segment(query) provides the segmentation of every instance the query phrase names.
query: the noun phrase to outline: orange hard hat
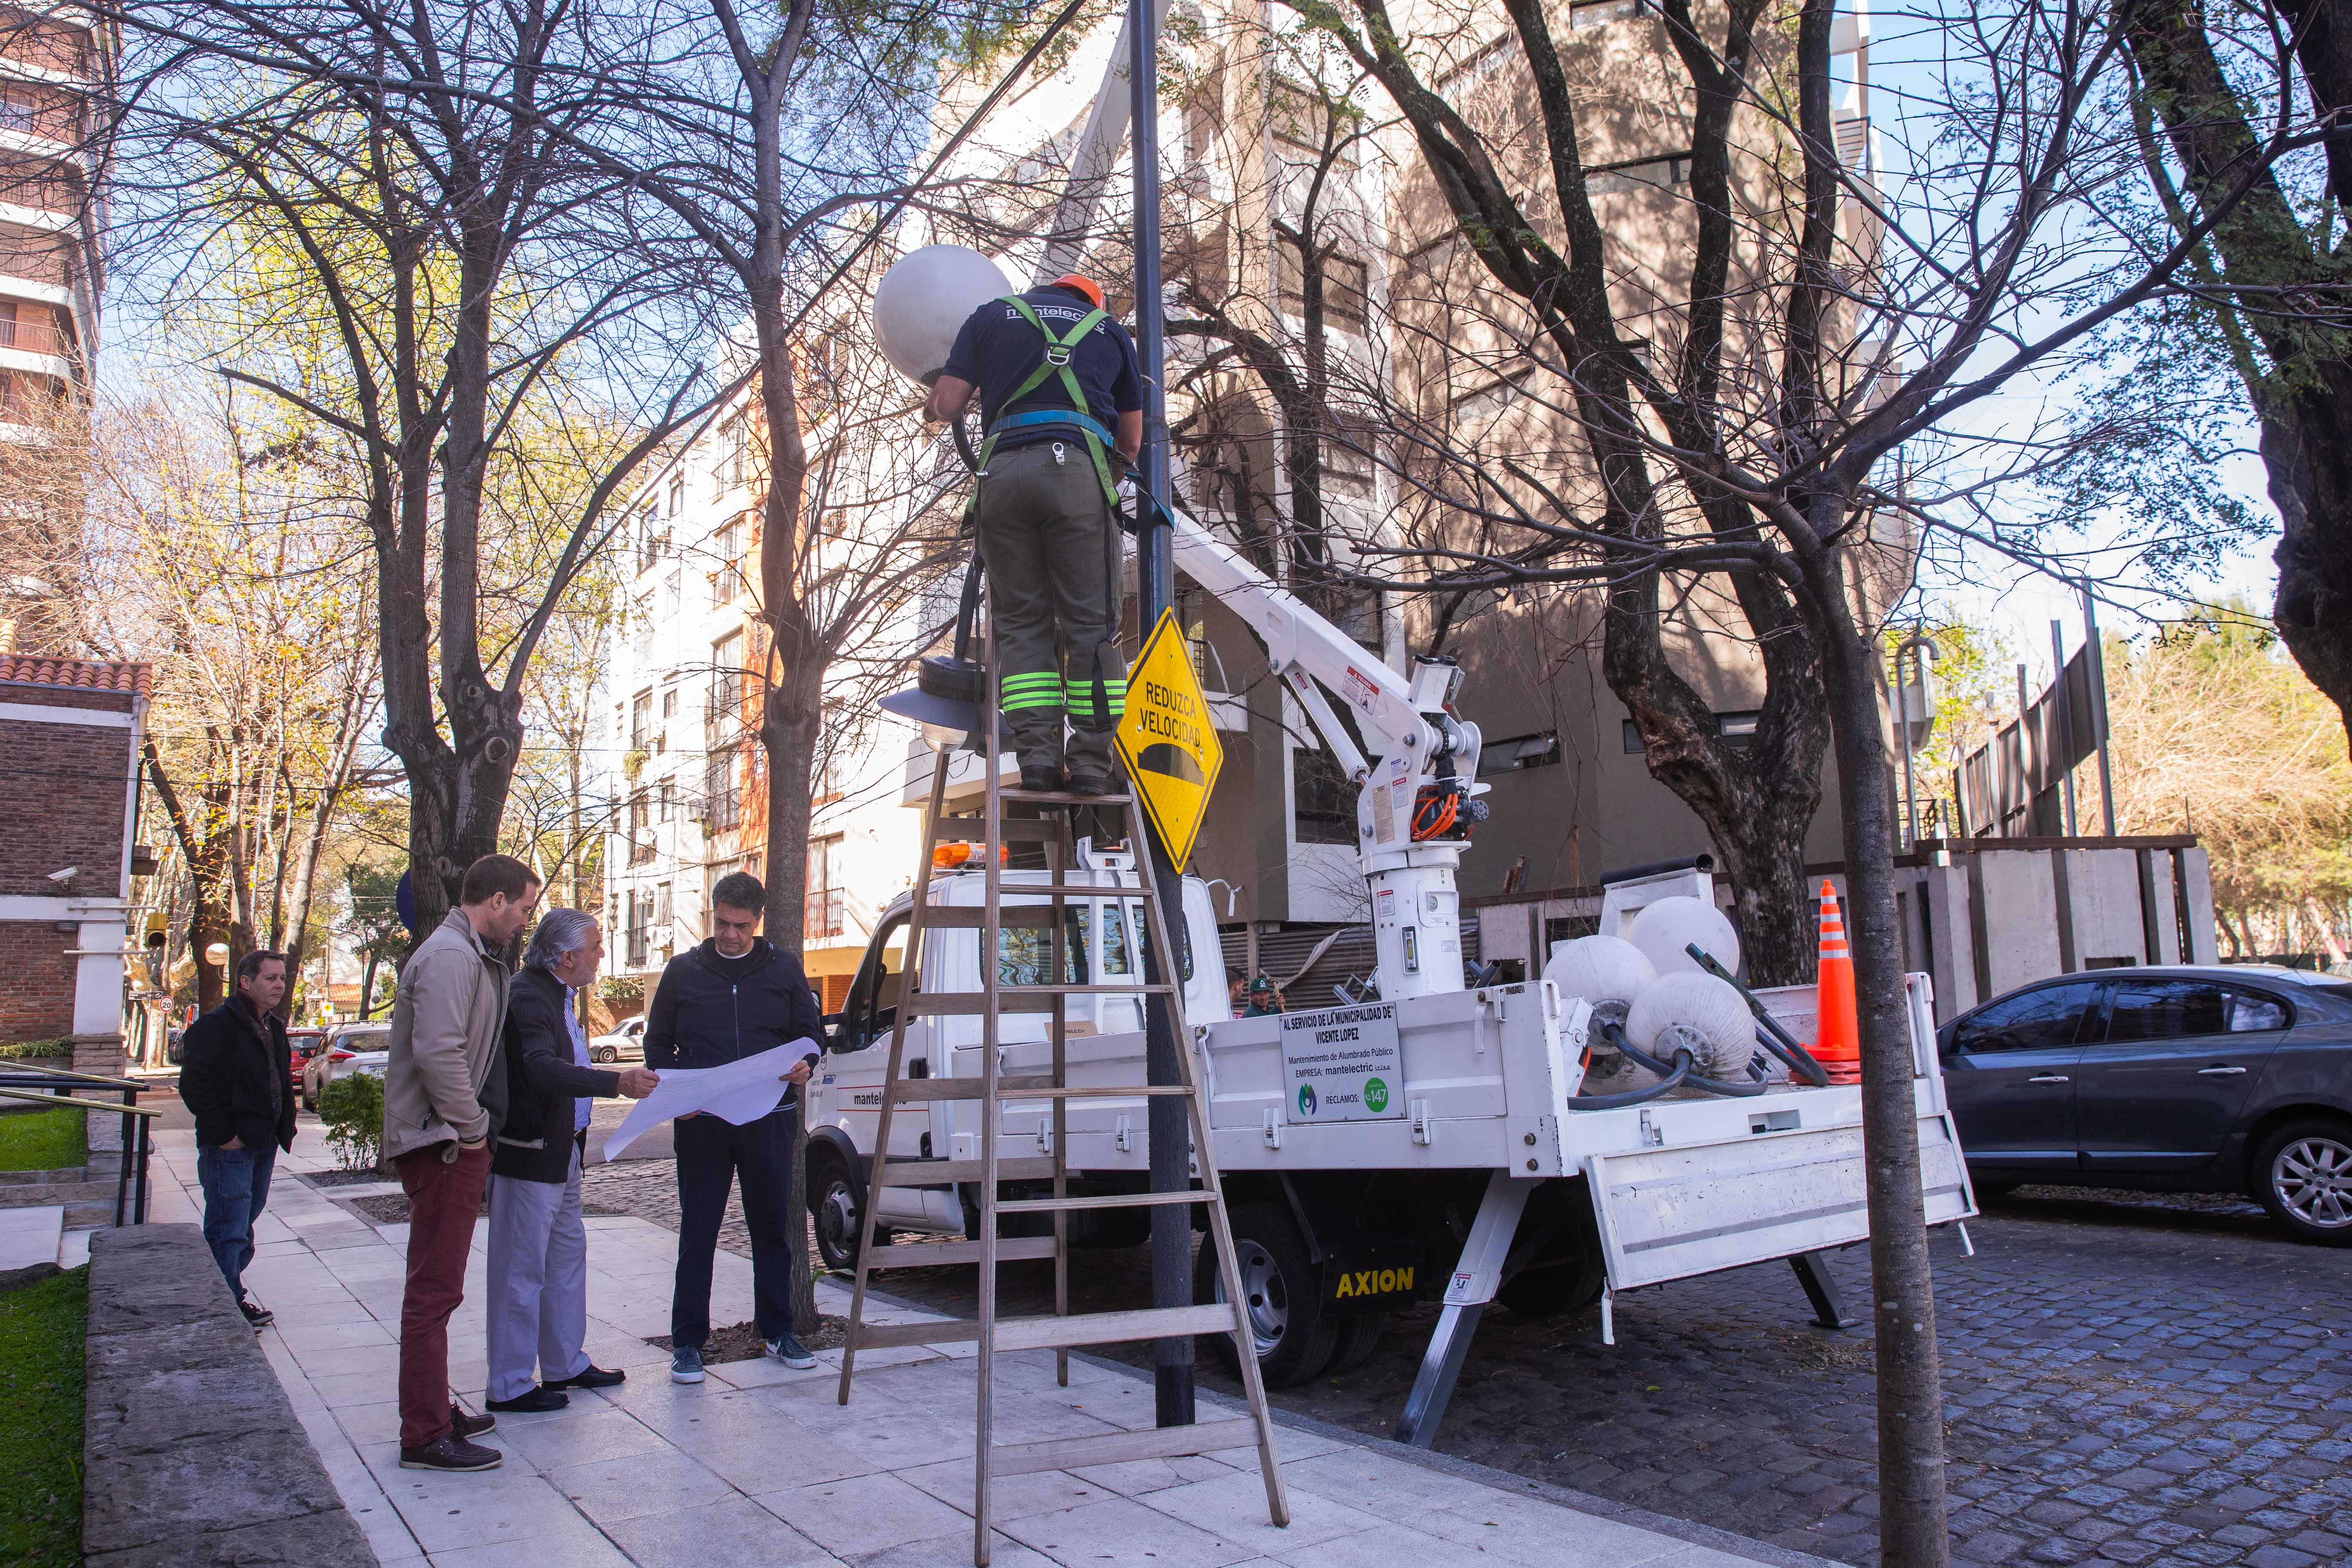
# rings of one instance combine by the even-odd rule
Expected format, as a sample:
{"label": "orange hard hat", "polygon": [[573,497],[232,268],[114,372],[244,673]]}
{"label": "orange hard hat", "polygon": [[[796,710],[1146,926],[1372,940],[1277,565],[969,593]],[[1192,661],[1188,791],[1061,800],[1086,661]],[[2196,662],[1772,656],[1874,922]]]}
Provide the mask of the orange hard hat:
{"label": "orange hard hat", "polygon": [[1107,309],[1106,297],[1101,286],[1093,279],[1083,275],[1072,273],[1061,276],[1054,280],[1055,285],[1074,289],[1090,300],[1097,309]]}

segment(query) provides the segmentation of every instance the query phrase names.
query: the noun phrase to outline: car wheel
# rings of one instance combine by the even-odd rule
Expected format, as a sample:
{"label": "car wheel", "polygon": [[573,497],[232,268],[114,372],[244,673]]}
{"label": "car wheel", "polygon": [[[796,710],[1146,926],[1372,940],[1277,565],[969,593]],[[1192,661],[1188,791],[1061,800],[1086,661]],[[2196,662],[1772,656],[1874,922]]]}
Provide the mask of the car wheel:
{"label": "car wheel", "polygon": [[[1285,1208],[1270,1205],[1245,1205],[1234,1209],[1231,1221],[1240,1283],[1263,1379],[1269,1389],[1293,1386],[1312,1380],[1330,1363],[1339,1335],[1339,1323],[1323,1313],[1318,1282],[1294,1220]],[[1195,1301],[1202,1304],[1225,1300],[1214,1244],[1203,1244],[1195,1261]],[[1237,1373],[1239,1362],[1231,1332],[1202,1335],[1218,1362]]]}
{"label": "car wheel", "polygon": [[593,1060],[599,1064],[608,1064],[616,1061],[618,1058],[617,1049],[608,1047],[595,1048],[593,1054]]}
{"label": "car wheel", "polygon": [[2352,1246],[2352,1126],[2336,1121],[2312,1120],[2287,1123],[2265,1136],[2256,1152],[2253,1163],[2257,1198],[2275,1221],[2299,1239],[2322,1245]]}
{"label": "car wheel", "polygon": [[[847,1270],[856,1268],[861,1220],[856,1188],[845,1162],[837,1154],[825,1152],[812,1159],[807,1183],[813,1226],[821,1259],[828,1268]],[[877,1246],[887,1244],[888,1233],[877,1226],[875,1240]]]}

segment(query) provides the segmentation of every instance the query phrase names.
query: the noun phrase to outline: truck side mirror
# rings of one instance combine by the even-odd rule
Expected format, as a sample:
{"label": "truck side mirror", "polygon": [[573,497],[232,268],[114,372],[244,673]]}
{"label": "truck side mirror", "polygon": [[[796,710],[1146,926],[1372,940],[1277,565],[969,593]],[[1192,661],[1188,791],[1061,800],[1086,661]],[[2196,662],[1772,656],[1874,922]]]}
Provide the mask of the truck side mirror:
{"label": "truck side mirror", "polygon": [[841,1012],[822,1015],[821,1024],[823,1043],[826,1051],[838,1051],[844,1048],[844,1026],[845,1014]]}

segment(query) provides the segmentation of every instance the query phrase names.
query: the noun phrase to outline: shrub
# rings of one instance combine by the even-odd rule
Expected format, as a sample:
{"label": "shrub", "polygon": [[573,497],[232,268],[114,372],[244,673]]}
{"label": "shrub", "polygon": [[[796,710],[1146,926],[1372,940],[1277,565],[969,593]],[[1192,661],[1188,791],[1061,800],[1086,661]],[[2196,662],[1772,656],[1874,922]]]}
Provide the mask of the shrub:
{"label": "shrub", "polygon": [[645,994],[645,984],[642,975],[608,976],[599,982],[599,996],[608,1002],[643,1002]]}
{"label": "shrub", "polygon": [[380,1162],[384,1110],[383,1082],[379,1077],[362,1073],[352,1073],[328,1082],[320,1097],[320,1119],[327,1128],[327,1141],[343,1169],[371,1169]]}
{"label": "shrub", "polygon": [[46,1058],[60,1058],[70,1060],[73,1055],[72,1039],[61,1037],[54,1040],[32,1040],[0,1044],[0,1060],[27,1060]]}

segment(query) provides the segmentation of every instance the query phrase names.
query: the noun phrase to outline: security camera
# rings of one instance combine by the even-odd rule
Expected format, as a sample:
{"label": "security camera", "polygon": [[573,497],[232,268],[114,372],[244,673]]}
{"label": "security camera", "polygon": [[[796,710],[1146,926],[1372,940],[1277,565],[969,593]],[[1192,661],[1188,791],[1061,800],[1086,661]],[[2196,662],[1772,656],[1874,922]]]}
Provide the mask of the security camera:
{"label": "security camera", "polygon": [[79,866],[70,866],[48,874],[47,879],[54,883],[62,885],[73,879],[78,875]]}

